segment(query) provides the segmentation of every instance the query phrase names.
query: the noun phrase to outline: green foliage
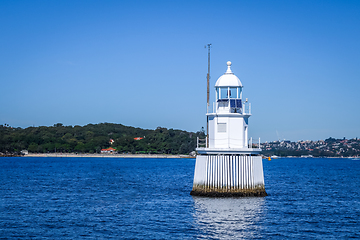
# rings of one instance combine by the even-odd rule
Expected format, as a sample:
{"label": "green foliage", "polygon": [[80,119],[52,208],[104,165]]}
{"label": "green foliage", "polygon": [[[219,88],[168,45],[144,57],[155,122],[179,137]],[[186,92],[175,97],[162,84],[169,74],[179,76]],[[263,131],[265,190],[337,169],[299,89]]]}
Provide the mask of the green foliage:
{"label": "green foliage", "polygon": [[[195,150],[197,137],[204,138],[205,136],[203,129],[196,133],[159,127],[154,130],[150,130],[109,123],[91,124],[84,126],[64,126],[61,122],[49,127],[42,126],[38,127],[29,127],[24,129],[18,128],[14,129],[7,126],[0,126],[0,152],[9,153],[26,149],[30,152],[35,153],[60,152],[100,153],[101,149],[111,147],[116,148],[119,153],[146,153],[187,154]],[[109,142],[110,139],[116,140],[111,146]],[[140,140],[133,140],[137,137],[144,138]]]}

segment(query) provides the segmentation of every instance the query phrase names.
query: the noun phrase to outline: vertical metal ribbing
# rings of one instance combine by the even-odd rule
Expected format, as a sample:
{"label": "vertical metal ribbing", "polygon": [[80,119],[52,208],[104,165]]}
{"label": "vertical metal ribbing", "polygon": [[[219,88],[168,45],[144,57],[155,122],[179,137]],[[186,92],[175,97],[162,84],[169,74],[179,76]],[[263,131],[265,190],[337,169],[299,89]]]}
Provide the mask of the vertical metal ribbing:
{"label": "vertical metal ribbing", "polygon": [[250,186],[249,181],[249,165],[248,156],[244,157],[246,158],[246,182],[247,184],[246,185],[248,190]]}
{"label": "vertical metal ribbing", "polygon": [[214,156],[215,160],[216,170],[215,177],[216,175],[216,181],[215,184],[217,190],[218,188],[218,182],[219,178],[218,177],[218,173],[219,169],[217,156]]}
{"label": "vertical metal ribbing", "polygon": [[251,156],[249,156],[249,160],[250,166],[249,170],[250,184],[250,188],[252,188],[252,174],[253,176],[252,171],[252,165]]}
{"label": "vertical metal ribbing", "polygon": [[230,156],[228,157],[229,169],[228,173],[229,175],[229,188],[231,191],[232,187],[232,163],[231,159],[232,161],[232,156]]}
{"label": "vertical metal ribbing", "polygon": [[215,170],[214,174],[215,178],[214,176],[215,180],[215,186],[214,184],[215,189],[218,189],[218,171],[217,158],[215,155],[214,158]]}
{"label": "vertical metal ribbing", "polygon": [[246,189],[246,156],[243,156],[243,173],[244,177],[243,175],[243,181],[244,189]]}
{"label": "vertical metal ribbing", "polygon": [[217,185],[216,180],[216,173],[217,169],[216,162],[216,156],[212,156],[214,169],[213,170],[213,175],[214,179],[213,183],[213,187],[215,190]]}
{"label": "vertical metal ribbing", "polygon": [[220,170],[219,160],[218,156],[216,156],[217,166],[217,187],[219,190],[220,186],[220,174],[221,168]]}
{"label": "vertical metal ribbing", "polygon": [[243,178],[244,177],[243,170],[243,156],[239,156],[240,162],[240,171],[241,177],[240,175],[241,183],[241,189],[245,188],[244,187],[244,183]]}
{"label": "vertical metal ribbing", "polygon": [[255,173],[254,175],[254,158],[252,157],[250,157],[251,165],[251,188],[255,188],[255,184],[254,177]]}
{"label": "vertical metal ribbing", "polygon": [[220,157],[216,156],[217,162],[218,172],[217,170],[218,176],[217,180],[218,182],[218,190],[220,187],[220,172],[221,168],[220,170],[219,158]]}
{"label": "vertical metal ribbing", "polygon": [[211,171],[211,163],[210,158],[211,160],[211,156],[208,156],[208,163],[207,167],[208,165],[207,172],[207,180],[208,178],[207,184],[207,188],[210,189],[210,185],[211,179],[210,180],[211,173],[210,175]]}
{"label": "vertical metal ribbing", "polygon": [[249,156],[249,167],[250,165],[249,170],[249,177],[250,187],[249,187],[251,190],[252,186],[252,165],[251,156]]}
{"label": "vertical metal ribbing", "polygon": [[239,157],[241,158],[241,189],[244,189],[244,158],[243,156]]}
{"label": "vertical metal ribbing", "polygon": [[228,179],[228,190],[232,189],[231,188],[231,167],[230,156],[227,156],[227,161],[228,169],[227,173],[228,177],[227,175]]}
{"label": "vertical metal ribbing", "polygon": [[235,163],[236,164],[234,160],[235,158],[235,156],[232,156],[232,161],[231,159],[232,163],[232,174],[233,178],[232,183],[232,188],[235,189],[236,187],[236,175],[235,173],[236,167]]}
{"label": "vertical metal ribbing", "polygon": [[217,156],[218,162],[219,172],[218,170],[219,175],[218,179],[219,185],[219,189],[221,189],[221,180],[222,182],[221,177],[222,177],[221,173],[222,169],[220,156]]}
{"label": "vertical metal ribbing", "polygon": [[229,165],[229,186],[231,191],[232,187],[232,178],[233,180],[232,171],[232,160],[231,162],[232,156],[229,156],[229,161],[228,159]]}
{"label": "vertical metal ribbing", "polygon": [[242,175],[243,177],[242,172],[242,160],[241,156],[238,156],[239,162],[239,188],[243,189],[241,188],[243,188],[242,183]]}
{"label": "vertical metal ribbing", "polygon": [[244,184],[243,188],[246,189],[246,160],[245,162],[246,158],[247,157],[243,156],[243,186]]}
{"label": "vertical metal ribbing", "polygon": [[214,165],[213,156],[211,156],[211,189],[215,188],[214,187]]}
{"label": "vertical metal ribbing", "polygon": [[219,157],[221,158],[222,170],[222,189],[224,190],[226,185],[225,180],[225,165],[224,156],[222,155]]}
{"label": "vertical metal ribbing", "polygon": [[241,169],[241,156],[238,156],[238,160],[239,162],[238,166],[239,180],[239,186],[238,184],[239,188],[242,188],[241,183],[242,185],[241,176],[242,178]]}
{"label": "vertical metal ribbing", "polygon": [[227,169],[226,164],[226,156],[223,155],[222,157],[223,159],[223,167],[224,165],[223,174],[223,180],[224,180],[223,184],[224,190],[226,190],[227,184],[227,178],[226,173]]}
{"label": "vertical metal ribbing", "polygon": [[234,189],[237,189],[237,167],[236,156],[233,156],[233,162],[234,170],[233,168],[234,180]]}
{"label": "vertical metal ribbing", "polygon": [[233,177],[234,175],[233,182],[233,189],[236,189],[237,180],[235,179],[237,179],[236,172],[236,163],[235,158],[237,157],[233,156],[232,158],[233,164]]}
{"label": "vertical metal ribbing", "polygon": [[224,156],[224,187],[226,190],[228,185],[227,182],[227,167],[226,160],[226,156]]}
{"label": "vertical metal ribbing", "polygon": [[224,165],[223,173],[223,177],[224,181],[223,184],[224,190],[226,190],[227,184],[227,178],[226,173],[227,169],[226,162],[226,156],[222,156],[223,160],[223,167]]}
{"label": "vertical metal ribbing", "polygon": [[207,155],[207,159],[205,163],[205,186],[204,186],[206,190],[207,184],[207,167],[208,157]]}
{"label": "vertical metal ribbing", "polygon": [[224,156],[222,156],[223,160],[222,158],[224,168],[223,169],[223,181],[224,179],[223,185],[224,191],[226,190],[227,186],[227,179],[226,170],[227,172],[226,168],[227,170],[226,163],[226,157]]}
{"label": "vertical metal ribbing", "polygon": [[248,171],[247,171],[248,169],[247,164],[248,166],[247,161],[247,156],[244,156],[245,161],[244,162],[244,167],[245,177],[244,175],[245,179],[245,186],[246,190],[248,187],[248,178],[247,174],[248,176]]}
{"label": "vertical metal ribbing", "polygon": [[224,172],[224,163],[223,156],[219,156],[221,164],[221,188],[224,189],[224,175],[225,177]]}
{"label": "vertical metal ribbing", "polygon": [[221,184],[220,186],[221,180],[221,168],[219,156],[216,156],[218,168],[219,168],[218,171],[218,188],[221,188]]}
{"label": "vertical metal ribbing", "polygon": [[247,190],[248,188],[248,165],[247,156],[245,156],[245,184]]}
{"label": "vertical metal ribbing", "polygon": [[256,167],[255,157],[251,156],[237,155],[208,155],[204,160],[206,159],[206,162],[202,162],[205,171],[203,177],[201,180],[203,185],[200,187],[205,191],[220,191],[229,192],[238,190],[243,189],[255,189],[257,181],[255,182],[257,176],[254,171]]}
{"label": "vertical metal ribbing", "polygon": [[208,159],[208,188],[210,191],[211,185],[211,156],[209,156]]}
{"label": "vertical metal ribbing", "polygon": [[229,171],[230,168],[229,163],[229,156],[226,156],[226,163],[227,167],[226,172],[226,181],[227,179],[226,183],[226,187],[229,191],[230,183],[230,178],[229,174],[230,176]]}
{"label": "vertical metal ribbing", "polygon": [[236,156],[237,168],[236,166],[237,176],[237,189],[241,188],[240,187],[240,175],[241,177],[240,172],[240,163],[239,156]]}
{"label": "vertical metal ribbing", "polygon": [[223,175],[224,173],[224,190],[228,189],[227,188],[227,173],[226,175],[227,171],[226,156],[223,156],[224,170]]}
{"label": "vertical metal ribbing", "polygon": [[216,156],[218,163],[218,188],[221,189],[221,163],[219,157],[220,156]]}
{"label": "vertical metal ribbing", "polygon": [[206,176],[206,188],[209,189],[210,187],[210,156],[207,157],[207,161]]}
{"label": "vertical metal ribbing", "polygon": [[213,165],[212,156],[210,156],[210,189],[214,188],[213,187]]}
{"label": "vertical metal ribbing", "polygon": [[249,156],[247,156],[247,160],[248,164],[247,168],[248,174],[248,189],[252,188],[251,187],[251,178],[250,174],[252,173],[250,173],[251,165],[250,167],[251,162],[250,164],[250,160]]}
{"label": "vertical metal ribbing", "polygon": [[240,175],[241,177],[240,172],[240,163],[239,156],[236,156],[237,164],[237,189],[241,188],[240,187]]}
{"label": "vertical metal ribbing", "polygon": [[215,156],[212,156],[213,168],[213,188],[217,187],[216,186],[216,165]]}
{"label": "vertical metal ribbing", "polygon": [[230,185],[229,183],[230,187],[230,191],[232,188],[232,184],[233,186],[232,181],[233,181],[232,168],[232,156],[229,156],[229,167],[230,165],[229,171],[229,175]]}
{"label": "vertical metal ribbing", "polygon": [[209,160],[207,161],[209,161],[208,170],[209,183],[208,187],[209,185],[209,191],[211,188],[211,180],[212,182],[211,175],[211,167],[212,169],[211,162],[211,156],[209,156]]}
{"label": "vertical metal ribbing", "polygon": [[251,163],[251,158],[249,155],[248,159],[249,157],[249,187],[251,190],[252,186],[252,174],[251,170],[252,166],[251,165],[252,161]]}
{"label": "vertical metal ribbing", "polygon": [[226,185],[225,178],[225,164],[224,157],[226,156],[221,155],[220,158],[221,158],[222,170],[222,187],[223,191]]}
{"label": "vertical metal ribbing", "polygon": [[236,172],[235,174],[236,169],[235,156],[232,156],[232,171],[233,179],[232,183],[233,185],[233,189],[237,188],[236,187]]}
{"label": "vertical metal ribbing", "polygon": [[219,189],[221,189],[221,176],[222,178],[221,171],[222,171],[221,160],[219,156],[217,156],[219,169],[219,179],[218,177],[219,181],[218,179],[219,183]]}

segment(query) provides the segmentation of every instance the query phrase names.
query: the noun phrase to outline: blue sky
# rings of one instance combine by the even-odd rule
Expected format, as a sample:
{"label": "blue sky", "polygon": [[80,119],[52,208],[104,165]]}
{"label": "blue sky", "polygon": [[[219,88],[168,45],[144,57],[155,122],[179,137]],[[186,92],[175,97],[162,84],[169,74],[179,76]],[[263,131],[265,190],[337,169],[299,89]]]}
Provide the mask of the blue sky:
{"label": "blue sky", "polygon": [[0,102],[0,124],[6,123],[14,127],[51,126],[56,123],[67,125],[85,125],[89,123],[109,122],[150,129],[154,129],[159,126],[190,131],[197,131],[206,126],[206,92],[207,50],[203,47],[208,43],[212,43],[211,56],[211,101],[213,101],[215,81],[227,70],[226,61],[232,61],[232,70],[244,84],[243,96],[251,101],[253,115],[249,121],[249,136],[267,141],[282,139],[295,141],[325,139],[329,137],[342,138],[360,138],[360,1],[0,1]]}

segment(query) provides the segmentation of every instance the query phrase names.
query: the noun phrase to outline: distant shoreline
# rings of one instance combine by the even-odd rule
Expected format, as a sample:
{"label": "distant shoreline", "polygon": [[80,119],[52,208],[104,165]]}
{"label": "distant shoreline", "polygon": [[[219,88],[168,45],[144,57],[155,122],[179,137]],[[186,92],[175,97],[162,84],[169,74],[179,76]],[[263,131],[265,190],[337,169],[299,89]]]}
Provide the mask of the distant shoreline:
{"label": "distant shoreline", "polygon": [[[158,158],[162,158],[164,159],[169,158],[173,159],[188,158],[195,159],[196,157],[197,156],[183,155],[160,154],[111,154],[83,153],[79,154],[73,153],[28,153],[30,154],[22,155],[0,155],[0,157],[61,157],[82,157],[105,158]],[[331,158],[338,159],[354,159],[358,160],[360,158],[358,157],[328,157],[330,156],[324,157],[310,157],[290,156],[279,156],[276,158],[271,158],[271,160],[286,158],[290,159],[295,158],[305,159],[322,158],[333,159]],[[262,156],[263,159],[268,159],[268,156]]]}
{"label": "distant shoreline", "polygon": [[195,158],[194,156],[186,155],[180,155],[160,154],[95,154],[97,153],[91,154],[85,154],[65,153],[30,153],[21,157],[85,157],[106,158]]}

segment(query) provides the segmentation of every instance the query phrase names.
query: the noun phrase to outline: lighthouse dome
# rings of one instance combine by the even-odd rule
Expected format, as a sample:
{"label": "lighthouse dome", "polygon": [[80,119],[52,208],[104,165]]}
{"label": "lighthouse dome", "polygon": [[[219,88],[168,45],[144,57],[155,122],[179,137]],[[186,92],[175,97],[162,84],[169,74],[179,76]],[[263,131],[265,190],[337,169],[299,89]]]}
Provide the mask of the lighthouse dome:
{"label": "lighthouse dome", "polygon": [[218,87],[242,87],[242,84],[238,77],[231,71],[231,62],[229,61],[228,60],[227,65],[228,67],[226,72],[218,79],[215,85],[216,89]]}

